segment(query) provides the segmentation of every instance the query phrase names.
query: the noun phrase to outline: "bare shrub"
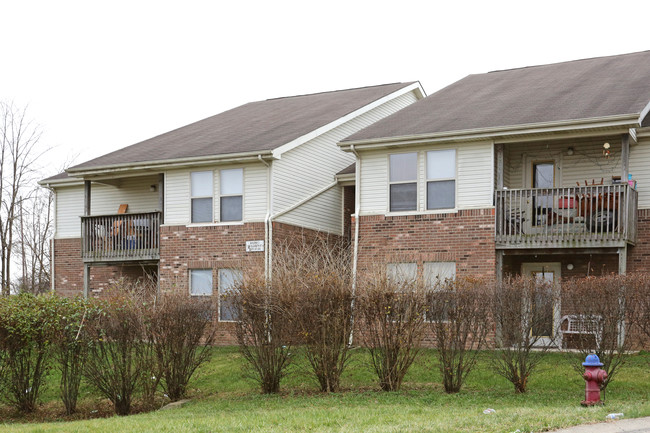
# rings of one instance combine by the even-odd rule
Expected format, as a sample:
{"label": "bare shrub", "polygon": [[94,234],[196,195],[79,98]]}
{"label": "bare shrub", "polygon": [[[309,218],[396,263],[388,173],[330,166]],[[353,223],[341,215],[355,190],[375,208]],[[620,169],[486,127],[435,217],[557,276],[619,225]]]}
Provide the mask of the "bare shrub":
{"label": "bare shrub", "polygon": [[351,357],[349,341],[352,324],[352,295],[349,247],[341,242],[316,239],[310,242],[305,241],[298,245],[285,245],[274,254],[273,279],[279,279],[291,292],[291,319],[302,343],[313,374],[317,380],[323,392],[334,392],[339,389],[341,376]]}
{"label": "bare shrub", "polygon": [[404,376],[420,352],[420,344],[425,330],[424,321],[426,300],[424,291],[421,285],[414,281],[400,281],[396,278],[389,277],[386,268],[376,268],[359,278],[356,314],[358,319],[361,339],[370,352],[372,368],[378,376],[380,388],[385,391],[395,391],[400,389]]}
{"label": "bare shrub", "polygon": [[492,313],[497,331],[497,346],[493,352],[491,362],[495,372],[512,383],[517,393],[525,393],[527,389],[529,378],[547,350],[554,346],[553,331],[553,307],[557,296],[551,283],[528,277],[508,277],[498,286],[494,293],[492,305]]}
{"label": "bare shrub", "polygon": [[[150,312],[147,327],[149,340],[153,345],[156,364],[154,374],[146,377],[145,381],[154,392],[160,379],[162,387],[171,401],[176,401],[186,396],[188,382],[198,367],[210,359],[211,347],[214,337],[214,330],[212,316],[212,305],[208,302],[198,301],[189,297],[185,294],[167,294],[159,299],[155,309]],[[152,398],[152,390],[144,394]]]}
{"label": "bare shrub", "polygon": [[58,298],[57,315],[53,338],[53,350],[56,366],[59,370],[61,375],[60,386],[60,396],[68,415],[76,412],[76,407],[83,370],[87,356],[89,341],[85,327],[86,321],[90,322],[95,319],[97,311],[91,304],[80,298],[73,299],[65,298]]}
{"label": "bare shrub", "polygon": [[0,389],[4,389],[0,395],[1,399],[18,410],[26,413],[35,411],[38,404],[40,393],[45,384],[45,378],[51,367],[51,341],[53,328],[56,317],[56,297],[23,294],[15,296],[0,298],[0,349],[4,354],[2,363],[0,367]]}
{"label": "bare shrub", "polygon": [[142,380],[151,374],[151,367],[154,363],[152,345],[145,341],[146,337],[144,319],[146,309],[151,308],[150,304],[140,302],[127,295],[128,290],[124,291],[124,296],[119,296],[119,290],[114,290],[110,300],[97,302],[101,312],[96,319],[87,326],[90,342],[88,352],[88,359],[84,367],[84,374],[89,383],[93,385],[107,398],[113,403],[117,415],[129,415],[134,394],[141,390]]}
{"label": "bare shrub", "polygon": [[571,335],[570,347],[578,351],[567,352],[576,371],[582,375],[584,368],[581,364],[588,354],[595,353],[604,365],[603,369],[607,371],[608,377],[600,386],[601,390],[605,390],[608,384],[613,380],[625,361],[624,355],[630,346],[631,339],[626,337],[629,333],[633,322],[627,313],[634,307],[632,300],[635,282],[633,277],[612,274],[603,276],[564,280],[562,287],[562,298],[564,309],[572,312],[582,322],[585,332]]}
{"label": "bare shrub", "polygon": [[650,274],[646,272],[640,272],[632,274],[628,274],[626,281],[627,292],[626,313],[626,319],[632,323],[631,329],[637,334],[632,336],[632,338],[637,338],[637,347],[647,350],[650,350]]}
{"label": "bare shrub", "polygon": [[233,289],[231,296],[232,313],[236,319],[236,333],[240,351],[247,362],[245,374],[260,385],[262,393],[275,393],[279,391],[280,383],[292,361],[292,349],[295,342],[297,333],[291,320],[292,290],[293,282],[282,275],[267,284],[261,268],[252,268],[246,275]]}
{"label": "bare shrub", "polygon": [[436,342],[438,361],[445,391],[449,393],[459,392],[467,376],[475,365],[479,351],[484,347],[488,333],[492,329],[490,309],[486,307],[486,303],[492,296],[493,284],[482,279],[464,278],[455,281],[449,280],[440,283],[435,287],[427,292],[427,320]]}

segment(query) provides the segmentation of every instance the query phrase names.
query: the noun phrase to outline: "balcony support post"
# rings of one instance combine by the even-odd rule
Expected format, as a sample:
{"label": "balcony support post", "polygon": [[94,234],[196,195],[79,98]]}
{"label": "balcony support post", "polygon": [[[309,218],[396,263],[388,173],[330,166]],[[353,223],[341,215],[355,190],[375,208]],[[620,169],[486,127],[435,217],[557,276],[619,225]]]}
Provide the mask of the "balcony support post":
{"label": "balcony support post", "polygon": [[627,256],[627,245],[622,247],[618,248],[618,256],[619,260],[618,267],[618,271],[619,275],[623,275],[626,274]]}
{"label": "balcony support post", "polygon": [[85,179],[84,184],[84,216],[90,216],[91,214],[91,181]]}
{"label": "balcony support post", "polygon": [[84,263],[83,280],[84,287],[83,290],[83,295],[85,299],[87,299],[89,294],[90,272],[90,265],[86,263],[85,265]]}
{"label": "balcony support post", "polygon": [[629,134],[622,134],[621,141],[621,166],[622,170],[621,175],[621,182],[626,184],[628,180],[629,168]]}
{"label": "balcony support post", "polygon": [[495,144],[496,156],[496,186],[497,190],[503,190],[504,186],[504,144],[502,143]]}
{"label": "balcony support post", "polygon": [[164,200],[165,193],[164,188],[164,175],[162,172],[159,176],[158,185],[159,201],[160,219],[160,223],[164,225],[164,211],[165,213],[164,205],[165,207]]}

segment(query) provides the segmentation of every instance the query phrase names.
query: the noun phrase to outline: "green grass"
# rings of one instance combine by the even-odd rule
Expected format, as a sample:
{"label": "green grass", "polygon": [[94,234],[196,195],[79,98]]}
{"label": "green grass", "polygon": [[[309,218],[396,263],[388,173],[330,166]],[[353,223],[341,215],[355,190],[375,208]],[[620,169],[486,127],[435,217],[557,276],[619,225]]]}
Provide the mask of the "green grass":
{"label": "green grass", "polygon": [[[568,364],[564,354],[549,354],[531,380],[529,393],[516,396],[510,383],[492,374],[485,359],[481,360],[460,394],[448,395],[443,392],[432,352],[427,351],[409,373],[402,391],[395,393],[380,392],[372,374],[364,363],[367,359],[361,351],[343,379],[344,392],[327,395],[319,393],[315,381],[298,371],[283,383],[283,392],[279,395],[268,396],[260,395],[254,383],[242,378],[240,356],[234,348],[218,348],[211,363],[200,369],[191,385],[192,402],[181,408],[122,417],[115,417],[68,422],[0,424],[1,432],[167,432],[174,433],[197,432],[248,432],[253,431],[304,432],[513,432],[518,429],[522,432],[542,431],[579,424],[602,421],[609,412],[624,412],[626,418],[649,416],[650,354],[632,355],[607,391],[607,403],[604,407],[582,408],[579,403],[584,397],[584,381]],[[96,405],[107,405],[86,388],[83,410],[90,411]],[[43,399],[56,399],[56,387],[53,383]],[[484,415],[482,411],[487,408],[495,408],[496,414]],[[49,402],[50,408],[61,403]]]}

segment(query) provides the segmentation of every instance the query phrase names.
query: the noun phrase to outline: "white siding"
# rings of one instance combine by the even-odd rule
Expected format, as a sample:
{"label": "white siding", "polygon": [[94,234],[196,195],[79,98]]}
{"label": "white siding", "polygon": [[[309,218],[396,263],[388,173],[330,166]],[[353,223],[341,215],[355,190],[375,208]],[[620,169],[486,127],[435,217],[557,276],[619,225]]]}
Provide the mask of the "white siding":
{"label": "white siding", "polygon": [[376,151],[372,152],[365,152],[360,155],[361,159],[360,184],[357,189],[360,195],[361,209],[361,214],[385,214],[388,210],[388,159],[387,152],[383,151]]}
{"label": "white siding", "polygon": [[[505,144],[505,151],[508,156],[509,163],[506,167],[508,182],[506,186],[510,188],[519,188],[530,187],[532,176],[531,171],[533,167],[528,167],[534,161],[555,160],[558,168],[556,175],[556,186],[573,187],[578,182],[584,186],[585,179],[589,184],[593,181],[599,182],[602,177],[607,185],[613,175],[620,176],[621,172],[621,145],[620,140],[610,140],[612,154],[608,159],[602,155],[604,139],[575,142],[537,143]],[[574,155],[567,155],[568,147],[574,148]],[[630,157],[631,164],[635,158]]]}
{"label": "white siding", "polygon": [[278,217],[276,221],[303,227],[315,230],[339,235],[343,235],[342,220],[342,187],[334,186],[321,194],[285,214]]}
{"label": "white siding", "polygon": [[220,213],[219,204],[219,170],[237,168],[243,168],[244,172],[243,215],[244,222],[255,222],[264,221],[267,210],[266,204],[267,194],[267,167],[261,163],[257,163],[244,166],[238,165],[211,166],[169,171],[165,173],[165,225],[183,225],[190,224],[191,212],[191,203],[190,172],[195,171],[212,171],[214,182],[213,191],[214,219],[217,223]]}
{"label": "white siding", "polygon": [[[280,160],[274,161],[273,166],[273,213],[277,214],[314,194],[334,181],[334,174],[353,163],[355,159],[354,155],[342,151],[337,147],[338,142],[361,129],[417,101],[414,92],[408,92],[369,111],[295,148],[283,154]],[[293,213],[293,224],[307,227],[312,219],[313,215]],[[340,211],[335,215],[331,213],[332,220],[328,223],[321,222],[324,226],[333,227],[340,227]],[[341,209],[341,203],[338,199],[327,206],[337,209]],[[334,194],[326,194],[325,197],[335,199]]]}
{"label": "white siding", "polygon": [[494,175],[493,148],[491,143],[468,143],[457,146],[457,165],[458,169],[457,178],[457,207],[461,209],[491,207],[493,204],[493,183]]}
{"label": "white siding", "polygon": [[426,210],[426,152],[430,150],[456,149],[456,162],[457,166],[456,185],[456,205],[458,209],[491,207],[493,202],[494,162],[492,143],[482,142],[480,143],[468,143],[456,145],[437,145],[421,146],[409,148],[405,147],[389,151],[370,151],[361,153],[361,182],[359,187],[361,203],[361,213],[367,215],[389,213],[388,194],[388,155],[392,153],[399,153],[412,151],[418,153],[418,206],[420,213]]}
{"label": "white siding", "polygon": [[55,201],[56,205],[55,214],[55,238],[59,239],[64,238],[79,238],[81,235],[81,223],[80,216],[83,215],[84,207],[84,188],[82,184],[79,186],[55,188],[55,192],[56,196]]}
{"label": "white siding", "polygon": [[[128,204],[127,213],[134,213],[149,212],[160,210],[159,202],[158,181],[158,175],[153,176],[126,178],[121,179],[117,186],[96,183],[92,183],[91,188],[91,215],[116,214],[121,204]],[[156,184],[156,191],[151,191],[150,187]]]}
{"label": "white siding", "polygon": [[641,209],[645,209],[650,208],[650,139],[646,139],[638,143],[640,144],[630,146],[630,156],[629,171],[637,182],[638,200],[638,207]]}

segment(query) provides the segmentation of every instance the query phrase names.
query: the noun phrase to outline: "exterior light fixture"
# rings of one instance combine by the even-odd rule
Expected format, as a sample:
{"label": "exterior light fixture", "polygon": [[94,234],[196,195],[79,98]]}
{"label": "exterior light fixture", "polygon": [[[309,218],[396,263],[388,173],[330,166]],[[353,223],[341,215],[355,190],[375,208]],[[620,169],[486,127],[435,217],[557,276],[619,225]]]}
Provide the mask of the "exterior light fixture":
{"label": "exterior light fixture", "polygon": [[573,147],[569,147],[567,150],[567,155],[572,156],[574,154],[574,150]]}
{"label": "exterior light fixture", "polygon": [[608,159],[611,153],[610,148],[610,143],[606,142],[603,145],[603,156]]}
{"label": "exterior light fixture", "polygon": [[568,263],[570,264],[567,264],[567,269],[569,270],[573,270],[574,266],[572,263]]}

